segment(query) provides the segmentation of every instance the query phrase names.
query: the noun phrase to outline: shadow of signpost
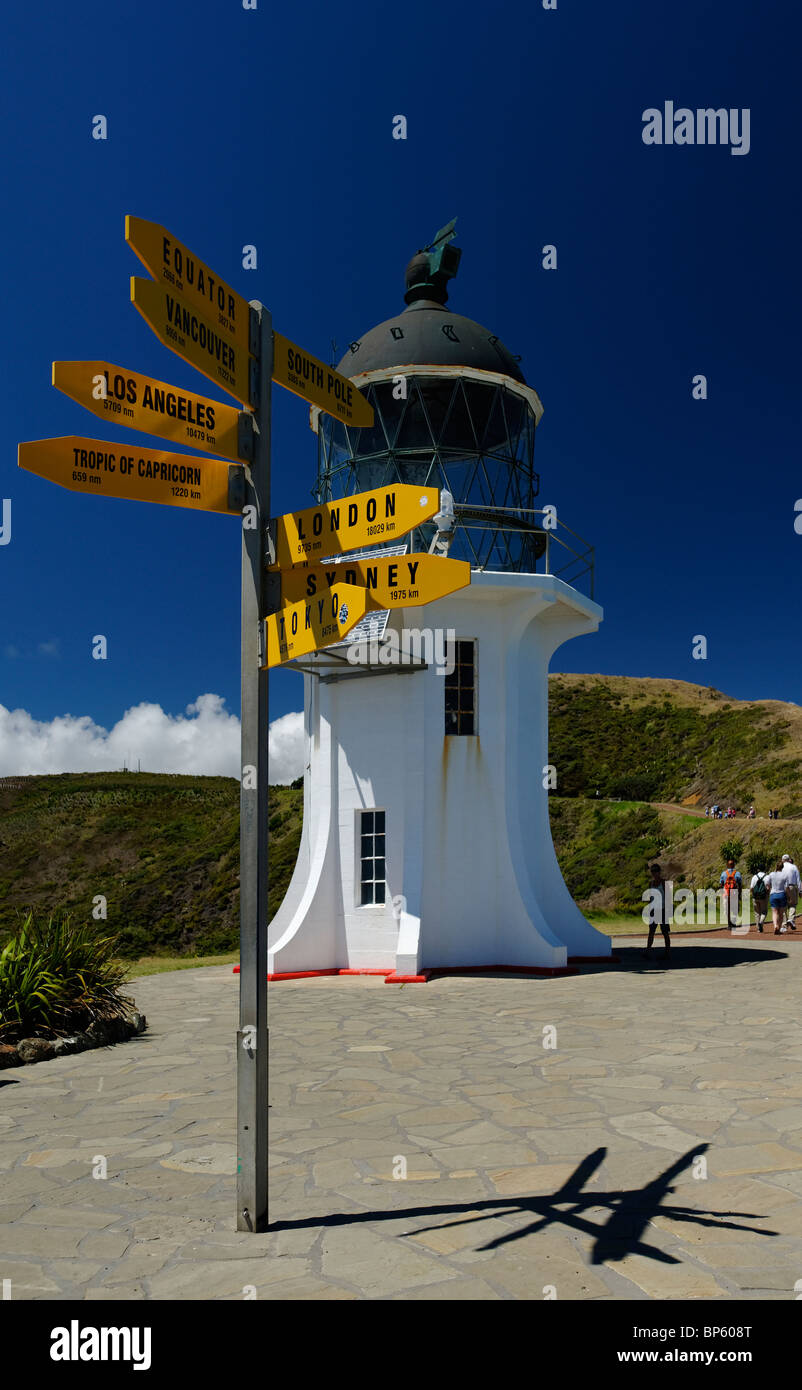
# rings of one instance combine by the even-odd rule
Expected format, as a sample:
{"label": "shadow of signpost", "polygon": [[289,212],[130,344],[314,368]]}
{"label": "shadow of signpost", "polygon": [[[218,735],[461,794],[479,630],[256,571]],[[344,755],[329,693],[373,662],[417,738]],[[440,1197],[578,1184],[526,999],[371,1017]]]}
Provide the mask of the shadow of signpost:
{"label": "shadow of signpost", "polygon": [[[489,1251],[556,1225],[562,1225],[595,1237],[591,1255],[592,1265],[620,1259],[627,1254],[638,1254],[670,1265],[682,1261],[640,1238],[655,1215],[670,1216],[673,1220],[720,1229],[739,1230],[770,1237],[779,1234],[725,1219],[735,1213],[698,1210],[685,1206],[663,1204],[664,1197],[674,1191],[671,1182],[710,1146],[703,1143],[690,1150],[644,1187],[603,1192],[585,1192],[585,1186],[606,1157],[607,1149],[601,1146],[584,1158],[564,1184],[554,1194],[510,1199],[498,1198],[462,1203],[449,1203],[387,1211],[369,1211],[273,1222],[268,1229],[272,1232],[318,1227],[331,1228],[407,1218],[464,1215],[462,1220],[434,1223],[404,1234],[415,1235],[449,1226],[485,1221],[494,1214],[507,1217],[518,1214],[535,1218],[516,1230],[506,1231],[477,1248]],[[587,1220],[585,1212],[609,1211],[606,1225]],[[765,1219],[756,1213],[739,1213],[752,1221]]]}

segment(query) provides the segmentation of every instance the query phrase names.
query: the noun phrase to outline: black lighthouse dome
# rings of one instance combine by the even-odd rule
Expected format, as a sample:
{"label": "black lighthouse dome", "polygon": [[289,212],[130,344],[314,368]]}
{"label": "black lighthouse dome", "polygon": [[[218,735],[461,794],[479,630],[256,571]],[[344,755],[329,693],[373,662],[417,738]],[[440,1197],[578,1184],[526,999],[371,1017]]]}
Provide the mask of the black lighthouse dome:
{"label": "black lighthouse dome", "polygon": [[525,379],[518,362],[496,335],[472,319],[456,314],[434,301],[422,299],[411,304],[402,312],[371,329],[352,344],[338,365],[338,371],[347,376],[417,364],[470,367],[481,370],[501,373],[523,384]]}
{"label": "black lighthouse dome", "polygon": [[406,308],[394,317],[384,321],[350,344],[348,351],[338,365],[338,371],[348,376],[412,365],[426,365],[462,367],[501,373],[525,385],[525,379],[517,360],[495,334],[477,322],[447,309],[447,282],[457,271],[462,252],[451,244],[455,226],[453,221],[439,232],[431,248],[418,252],[406,267]]}
{"label": "black lighthouse dome", "polygon": [[[319,449],[316,495],[321,502],[397,482],[439,487],[452,494],[459,523],[451,554],[483,568],[531,570],[541,547],[542,531],[533,536],[533,510],[539,486],[533,459],[535,430],[543,408],[534,390],[528,386],[517,360],[500,339],[481,324],[448,308],[448,282],[456,274],[462,253],[453,243],[454,221],[439,231],[432,244],[415,255],[406,267],[405,308],[352,342],[338,365],[339,372],[352,379],[374,409],[374,425],[357,429],[322,412],[316,415]],[[417,544],[429,545],[427,528],[421,526]]]}

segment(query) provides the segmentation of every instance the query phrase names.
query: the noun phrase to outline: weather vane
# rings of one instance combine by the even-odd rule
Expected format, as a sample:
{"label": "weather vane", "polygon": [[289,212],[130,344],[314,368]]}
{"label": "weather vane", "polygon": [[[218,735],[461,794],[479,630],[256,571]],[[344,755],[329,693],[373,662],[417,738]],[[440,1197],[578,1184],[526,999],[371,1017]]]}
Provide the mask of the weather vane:
{"label": "weather vane", "polygon": [[446,282],[456,276],[462,254],[461,250],[450,244],[456,235],[454,218],[439,230],[430,244],[418,251],[407,269],[407,290],[413,292],[412,298],[419,297],[423,290],[430,292],[436,287],[437,293],[432,297],[441,298],[443,303],[447,300]]}

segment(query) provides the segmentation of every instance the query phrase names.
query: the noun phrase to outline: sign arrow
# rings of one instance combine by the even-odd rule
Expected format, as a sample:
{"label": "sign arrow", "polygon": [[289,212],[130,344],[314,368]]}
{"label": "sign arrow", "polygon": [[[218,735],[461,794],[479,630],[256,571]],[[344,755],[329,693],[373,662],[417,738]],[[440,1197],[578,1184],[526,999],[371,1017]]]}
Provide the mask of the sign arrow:
{"label": "sign arrow", "polygon": [[275,532],[275,561],[271,568],[283,569],[296,564],[398,538],[434,516],[440,508],[440,496],[438,487],[420,487],[410,484],[391,484],[383,487],[279,517],[271,525]]}
{"label": "sign arrow", "polygon": [[366,590],[347,583],[337,583],[316,597],[289,605],[263,619],[264,625],[266,659],[261,669],[273,667],[339,642],[363,618],[368,610],[377,607],[367,595]]}
{"label": "sign arrow", "polygon": [[374,419],[374,409],[349,379],[274,331],[273,340],[274,344],[273,381],[319,407],[328,414],[353,426],[372,426]]}
{"label": "sign arrow", "polygon": [[250,332],[251,306],[205,263],[161,225],[130,215],[125,216],[125,237],[128,244],[158,284],[178,294],[186,304],[199,311],[226,341],[244,352],[255,351]]}
{"label": "sign arrow", "polygon": [[407,556],[379,556],[354,560],[347,558],[322,565],[296,567],[281,572],[281,605],[285,606],[325,593],[334,585],[344,582],[364,589],[379,609],[391,609],[418,606],[436,601],[470,584],[470,562],[440,557],[426,553],[414,553]]}
{"label": "sign arrow", "polygon": [[[252,417],[227,404],[199,396],[137,372],[102,361],[65,361],[52,364],[52,385],[102,419],[117,422],[146,433],[168,439],[171,443],[186,445],[236,460],[249,457],[251,450],[247,442],[252,433]],[[241,455],[240,447],[249,451]]]}
{"label": "sign arrow", "polygon": [[131,277],[131,300],[161,342],[245,405],[252,401],[250,358],[246,349],[235,343],[196,308],[174,290],[141,277]]}
{"label": "sign arrow", "polygon": [[190,455],[148,450],[80,437],[66,436],[18,444],[18,466],[72,491],[127,500],[144,501],[214,512],[242,514],[240,495],[245,470],[239,465]]}

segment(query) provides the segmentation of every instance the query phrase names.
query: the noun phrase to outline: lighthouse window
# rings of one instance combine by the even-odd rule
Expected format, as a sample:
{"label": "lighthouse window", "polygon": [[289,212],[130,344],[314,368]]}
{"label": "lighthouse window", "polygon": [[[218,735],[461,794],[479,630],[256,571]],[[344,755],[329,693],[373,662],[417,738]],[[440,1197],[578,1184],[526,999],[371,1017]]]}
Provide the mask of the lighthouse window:
{"label": "lighthouse window", "polygon": [[372,810],[360,812],[360,863],[361,867],[360,900],[361,905],[373,905],[384,904],[386,899],[385,811]]}
{"label": "lighthouse window", "polygon": [[455,661],[454,670],[445,676],[444,682],[445,718],[445,735],[474,735],[476,714],[476,643],[474,639],[461,639],[456,641],[454,657]]}

